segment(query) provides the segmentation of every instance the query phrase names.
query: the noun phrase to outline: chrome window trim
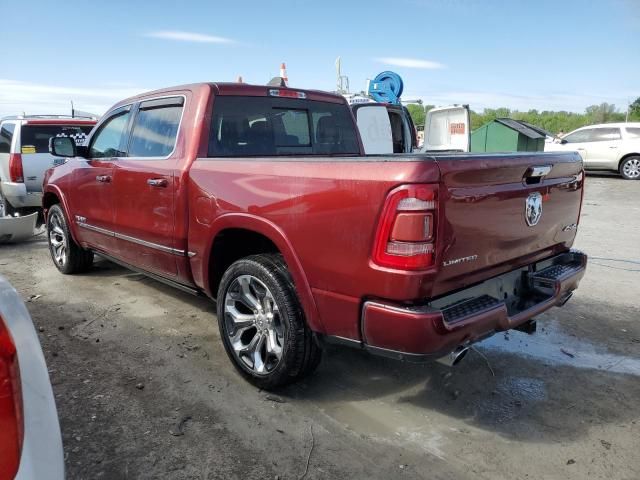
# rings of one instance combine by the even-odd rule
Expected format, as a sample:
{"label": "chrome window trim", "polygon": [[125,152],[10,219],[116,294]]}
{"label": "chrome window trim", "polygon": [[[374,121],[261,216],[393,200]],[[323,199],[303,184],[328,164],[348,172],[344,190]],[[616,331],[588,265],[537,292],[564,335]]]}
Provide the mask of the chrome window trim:
{"label": "chrome window trim", "polygon": [[[129,147],[133,136],[137,118],[140,111],[140,104],[144,102],[158,100],[181,97],[183,101],[182,109],[174,143],[173,148],[169,154],[163,157],[155,156],[146,157],[134,156],[118,157],[124,159],[137,161],[154,160],[166,160],[173,156],[176,150],[178,137],[181,131],[182,122],[184,117],[184,112],[186,107],[187,99],[185,94],[177,94],[175,95],[169,95],[140,99],[135,102],[136,106],[136,111],[132,123],[131,130],[129,136],[129,143],[127,146],[127,155],[129,152]],[[162,108],[161,106],[156,108]]]}
{"label": "chrome window trim", "polygon": [[158,244],[137,238],[122,234],[86,223],[76,222],[78,226],[112,237],[130,242],[168,253],[179,256],[186,256],[186,252],[183,250],[177,249],[163,245]]}
{"label": "chrome window trim", "polygon": [[126,157],[90,157],[91,147],[94,141],[94,138],[100,133],[103,126],[105,124],[113,118],[115,113],[122,109],[129,107],[128,113],[132,113],[132,108],[135,104],[135,102],[131,102],[117,107],[104,114],[101,118],[99,122],[95,124],[91,132],[90,131],[91,135],[85,140],[86,152],[87,154],[86,161],[95,160],[109,159],[113,160]]}

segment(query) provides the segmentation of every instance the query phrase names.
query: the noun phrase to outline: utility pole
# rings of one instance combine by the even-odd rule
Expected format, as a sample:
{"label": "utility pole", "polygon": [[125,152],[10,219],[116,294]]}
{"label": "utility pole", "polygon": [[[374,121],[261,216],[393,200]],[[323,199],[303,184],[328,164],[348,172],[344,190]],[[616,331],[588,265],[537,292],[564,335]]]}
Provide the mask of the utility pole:
{"label": "utility pole", "polygon": [[630,100],[627,101],[627,105],[626,116],[625,123],[628,123],[629,119],[629,115],[630,105]]}

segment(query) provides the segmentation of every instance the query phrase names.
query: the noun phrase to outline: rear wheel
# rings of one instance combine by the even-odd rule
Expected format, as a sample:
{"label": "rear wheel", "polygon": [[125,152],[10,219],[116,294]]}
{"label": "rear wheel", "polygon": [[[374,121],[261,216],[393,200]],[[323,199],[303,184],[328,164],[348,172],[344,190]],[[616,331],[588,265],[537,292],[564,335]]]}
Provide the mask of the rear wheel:
{"label": "rear wheel", "polygon": [[244,258],[231,265],[222,278],[217,297],[217,309],[219,329],[227,353],[236,368],[249,381],[262,389],[273,389],[295,381],[311,373],[321,361],[321,350],[306,323],[291,277],[281,255],[263,254]]}
{"label": "rear wheel", "polygon": [[619,171],[622,177],[629,180],[636,180],[640,179],[640,156],[632,156],[624,159],[620,165]]}
{"label": "rear wheel", "polygon": [[3,194],[1,190],[0,192],[0,217],[11,216],[16,212],[16,209],[11,205]]}
{"label": "rear wheel", "polygon": [[68,223],[61,207],[57,204],[52,206],[49,210],[47,218],[47,234],[50,253],[54,264],[59,271],[64,274],[71,274],[85,272],[91,268],[94,256],[92,251],[86,250],[76,244],[71,235],[68,227]]}

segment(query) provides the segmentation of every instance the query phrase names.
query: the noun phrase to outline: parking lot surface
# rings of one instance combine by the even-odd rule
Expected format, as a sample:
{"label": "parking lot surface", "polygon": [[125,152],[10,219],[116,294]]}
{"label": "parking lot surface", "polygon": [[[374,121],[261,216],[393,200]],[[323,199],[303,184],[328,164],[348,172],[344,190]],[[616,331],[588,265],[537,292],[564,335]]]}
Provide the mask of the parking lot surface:
{"label": "parking lot surface", "polygon": [[373,357],[359,351],[331,347],[315,375],[276,394],[259,391],[238,377],[220,343],[213,304],[99,259],[89,275],[61,276],[51,263],[44,235],[22,244],[0,246],[0,270],[22,295],[40,333],[60,416],[69,479],[169,478],[174,479],[246,478],[335,478],[522,479],[583,478],[640,479],[640,315],[637,292],[640,279],[640,183],[609,176],[588,176],[581,224],[575,246],[590,254],[588,272],[575,295],[563,309],[555,308],[540,317],[536,334],[502,333],[478,345],[453,370],[438,364],[414,365]]}

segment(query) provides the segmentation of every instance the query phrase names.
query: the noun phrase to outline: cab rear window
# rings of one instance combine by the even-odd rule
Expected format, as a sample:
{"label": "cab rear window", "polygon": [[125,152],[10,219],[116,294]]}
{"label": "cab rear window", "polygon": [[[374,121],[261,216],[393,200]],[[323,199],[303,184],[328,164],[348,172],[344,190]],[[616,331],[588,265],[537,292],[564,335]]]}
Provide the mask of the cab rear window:
{"label": "cab rear window", "polygon": [[214,102],[208,153],[210,157],[278,156],[295,155],[342,155],[359,154],[359,143],[353,120],[347,105],[306,100],[260,97],[220,96]]}
{"label": "cab rear window", "polygon": [[92,127],[91,125],[85,126],[44,125],[23,125],[21,129],[20,141],[21,145],[21,150],[23,154],[34,153],[48,153],[49,141],[50,137],[72,137],[77,145],[83,145],[86,138]]}

